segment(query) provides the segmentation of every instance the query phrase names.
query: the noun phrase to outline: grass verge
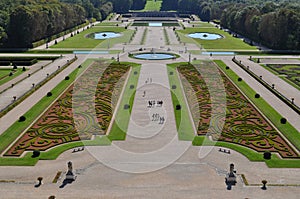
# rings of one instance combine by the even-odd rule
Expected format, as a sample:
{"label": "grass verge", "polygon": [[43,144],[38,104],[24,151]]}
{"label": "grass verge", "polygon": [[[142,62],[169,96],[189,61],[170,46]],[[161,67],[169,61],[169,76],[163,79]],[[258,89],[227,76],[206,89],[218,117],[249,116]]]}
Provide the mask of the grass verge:
{"label": "grass verge", "polygon": [[[22,74],[22,70],[23,69],[19,68],[18,69],[14,71],[11,69],[6,68],[4,69],[0,69],[0,86],[15,78],[21,74]],[[13,75],[9,76],[10,72],[13,72]]]}
{"label": "grass verge", "polygon": [[[128,78],[127,84],[126,84],[124,89],[123,96],[120,96],[121,101],[117,110],[115,120],[114,120],[110,131],[108,137],[111,141],[116,140],[125,140],[126,138],[126,133],[128,126],[129,122],[135,95],[139,76],[140,72],[141,65],[135,64],[131,64],[132,68]],[[130,105],[128,109],[124,109],[125,104],[126,105]],[[133,89],[130,88],[130,86],[133,86]]]}
{"label": "grass verge", "polygon": [[[179,140],[191,141],[193,140],[195,136],[193,127],[193,123],[191,121],[189,114],[189,110],[184,97],[184,93],[181,86],[181,81],[179,78],[178,73],[176,69],[180,64],[181,63],[177,63],[175,64],[168,64],[167,67],[168,74],[170,87],[171,89],[171,93],[174,110],[175,117]],[[181,106],[181,110],[176,110],[176,105],[180,105]],[[171,87],[176,86],[175,90]]]}

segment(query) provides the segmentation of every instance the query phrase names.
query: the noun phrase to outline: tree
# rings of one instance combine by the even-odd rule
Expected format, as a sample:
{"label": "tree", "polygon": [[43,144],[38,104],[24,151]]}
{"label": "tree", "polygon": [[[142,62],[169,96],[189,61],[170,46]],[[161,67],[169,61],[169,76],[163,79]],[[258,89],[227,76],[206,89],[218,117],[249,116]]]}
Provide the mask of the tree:
{"label": "tree", "polygon": [[144,8],[147,1],[145,0],[133,0],[131,8],[131,10],[142,10]]}
{"label": "tree", "polygon": [[167,11],[170,10],[177,10],[178,8],[178,0],[163,0],[161,7],[161,10]]}

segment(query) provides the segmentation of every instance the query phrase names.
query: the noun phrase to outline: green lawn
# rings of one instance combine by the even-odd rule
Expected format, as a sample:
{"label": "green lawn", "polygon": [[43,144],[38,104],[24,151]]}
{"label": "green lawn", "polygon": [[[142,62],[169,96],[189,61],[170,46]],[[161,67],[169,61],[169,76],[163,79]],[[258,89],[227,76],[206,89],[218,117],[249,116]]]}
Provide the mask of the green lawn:
{"label": "green lawn", "polygon": [[[204,48],[208,51],[238,51],[253,50],[257,50],[255,46],[251,46],[245,43],[240,39],[233,37],[228,33],[214,27],[208,28],[210,27],[202,28],[187,28],[184,30],[178,30],[177,32],[180,38],[181,42],[190,43],[196,43]],[[221,39],[208,41],[209,40],[193,39],[188,37],[187,34],[191,33],[195,33],[197,32],[201,32],[214,33],[222,35],[224,38]]]}
{"label": "green lawn", "polygon": [[[120,97],[121,101],[119,105],[119,107],[116,113],[115,121],[113,121],[112,127],[110,132],[109,133],[108,138],[111,140],[125,140],[126,136],[126,132],[128,127],[131,112],[134,100],[136,90],[139,76],[140,72],[141,65],[134,64],[130,64],[132,65],[131,71],[129,75],[127,84],[125,85],[125,89],[123,94],[124,95]],[[127,104],[131,105],[130,106],[130,108],[126,110],[125,110],[123,106]],[[133,89],[129,89],[132,84],[134,87]]]}
{"label": "green lawn", "polygon": [[[60,42],[57,44],[50,47],[50,48],[55,49],[86,49],[101,48],[105,48],[112,47],[114,44],[119,43],[125,43],[130,41],[131,37],[134,32],[134,30],[126,30],[125,28],[121,27],[98,27],[94,26],[96,27],[91,28],[79,33],[74,36],[69,38],[64,41]],[[98,40],[91,38],[87,36],[96,33],[100,32],[104,32],[108,31],[122,33],[122,36],[117,38],[113,38],[104,40]]]}
{"label": "green lawn", "polygon": [[96,27],[109,26],[116,26],[121,24],[121,22],[114,22],[108,21],[104,21],[101,23],[96,24]]}
{"label": "green lawn", "polygon": [[157,1],[153,0],[147,0],[147,2],[144,9],[141,11],[160,11],[162,2],[162,0],[155,0]]}
{"label": "green lawn", "polygon": [[[188,106],[184,98],[184,93],[181,86],[181,81],[178,77],[178,73],[176,69],[176,67],[180,65],[180,63],[175,63],[177,64],[169,64],[167,68],[171,93],[174,110],[175,117],[176,121],[176,125],[178,132],[178,136],[180,140],[184,140],[191,141],[193,140],[195,136],[192,122],[189,115]],[[176,110],[176,105],[181,105],[181,110]],[[172,85],[176,85],[176,89],[172,89]]]}
{"label": "green lawn", "polygon": [[22,70],[23,69],[19,68],[15,71],[14,71],[12,76],[9,76],[10,72],[12,72],[12,69],[0,69],[0,85],[2,85],[11,80],[15,78],[21,74],[22,74]]}
{"label": "green lawn", "polygon": [[198,27],[205,28],[203,27],[207,28],[210,28],[215,27],[211,24],[206,22],[196,21],[192,21],[189,23],[195,26],[193,27]]}

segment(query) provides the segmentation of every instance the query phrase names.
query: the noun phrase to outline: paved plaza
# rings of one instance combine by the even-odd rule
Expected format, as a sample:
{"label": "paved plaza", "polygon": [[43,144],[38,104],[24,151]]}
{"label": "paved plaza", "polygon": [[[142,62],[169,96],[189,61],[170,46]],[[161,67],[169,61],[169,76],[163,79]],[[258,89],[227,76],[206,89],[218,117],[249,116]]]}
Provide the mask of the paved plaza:
{"label": "paved plaza", "polygon": [[[127,134],[126,141],[114,141],[111,146],[88,146],[82,151],[74,153],[70,150],[66,151],[55,160],[41,160],[34,166],[0,166],[0,198],[6,199],[11,198],[47,198],[54,194],[58,199],[71,198],[213,198],[240,199],[299,198],[300,190],[300,169],[288,169],[268,168],[264,162],[251,162],[243,155],[230,149],[230,154],[219,151],[219,147],[202,147],[192,146],[191,141],[179,141],[177,137],[176,123],[174,113],[166,63],[187,62],[190,58],[200,60],[221,60],[227,65],[275,109],[283,116],[300,132],[300,116],[260,84],[232,61],[232,56],[191,55],[184,50],[198,50],[198,46],[194,44],[183,44],[179,42],[171,28],[166,28],[170,45],[165,45],[164,31],[162,27],[147,27],[148,31],[145,44],[140,45],[145,27],[139,27],[136,34],[131,43],[127,44],[118,44],[112,47],[111,50],[126,50],[120,55],[120,61],[136,62],[142,64]],[[107,58],[116,57],[116,55],[76,55],[78,59],[40,88],[0,119],[0,135],[15,122],[61,81],[88,58]],[[0,102],[0,109],[10,103],[13,96],[20,96],[29,89],[33,83],[37,84],[47,73],[51,74],[57,69],[56,65],[62,65],[74,57],[74,54],[66,55],[52,63],[39,63],[45,64],[45,68],[33,74],[28,78],[10,88],[11,82],[0,87]],[[265,81],[276,84],[276,89],[288,97],[295,99],[295,104],[300,106],[300,92],[295,88],[257,64],[248,60],[249,56],[238,55],[236,58],[249,66],[254,73],[262,75]],[[130,52],[140,48],[158,49],[179,54],[180,58],[173,60],[156,61],[131,59],[126,55]],[[235,166],[237,177],[237,184],[229,189],[225,182],[225,177],[232,162]],[[72,161],[76,180],[71,183],[64,184],[68,161]],[[264,178],[268,181],[267,190],[261,190],[261,182]],[[39,176],[43,176],[43,184],[36,189],[35,185]],[[59,170],[62,174],[56,183],[52,181]],[[279,58],[283,64],[289,56],[283,56]],[[38,70],[42,65],[35,65],[30,71]],[[149,108],[149,101],[155,101],[155,106]],[[261,60],[270,63],[275,60]],[[37,49],[45,49],[45,46],[41,46]],[[299,60],[299,56],[291,56]],[[296,59],[293,63],[299,63]],[[158,107],[158,101],[162,102]]]}

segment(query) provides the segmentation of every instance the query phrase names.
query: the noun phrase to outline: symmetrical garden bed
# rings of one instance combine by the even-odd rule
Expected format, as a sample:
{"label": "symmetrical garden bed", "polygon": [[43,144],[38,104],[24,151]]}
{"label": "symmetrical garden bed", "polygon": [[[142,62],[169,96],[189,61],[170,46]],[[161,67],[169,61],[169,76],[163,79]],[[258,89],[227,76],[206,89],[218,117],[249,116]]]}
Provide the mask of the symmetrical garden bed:
{"label": "symmetrical garden bed", "polygon": [[[200,114],[200,120],[198,125],[198,135],[205,135],[208,133],[215,140],[229,142],[245,146],[260,152],[270,151],[271,152],[277,152],[284,158],[294,158],[299,156],[297,154],[293,149],[274,128],[262,115],[243,95],[221,71],[220,72],[223,79],[227,97],[226,114],[226,120],[221,135],[213,131],[208,132],[208,128],[212,119],[210,118],[211,112],[210,95],[205,82],[203,78],[195,68],[193,65],[183,65],[177,68],[178,70],[188,81],[192,85],[193,91],[188,91],[186,86],[183,84],[186,92],[192,92],[196,93]],[[190,108],[196,105],[190,104]]]}
{"label": "symmetrical garden bed", "polygon": [[266,64],[266,66],[277,73],[277,74],[282,76],[282,77],[287,79],[295,84],[300,88],[300,65],[296,65],[292,64],[291,65],[273,64]]}
{"label": "symmetrical garden bed", "polygon": [[[55,146],[69,142],[78,141],[82,139],[90,139],[92,135],[90,132],[83,135],[79,135],[75,127],[73,115],[73,108],[81,104],[72,104],[72,94],[74,86],[72,85],[62,96],[57,100],[55,102],[13,145],[5,154],[7,156],[20,156],[25,151],[39,150],[43,151]],[[104,71],[97,84],[96,93],[94,92],[95,107],[97,120],[103,131],[93,131],[93,134],[104,134],[106,131],[113,115],[111,104],[112,96],[113,93],[121,93],[115,91],[115,86],[126,73],[131,66],[114,63],[108,66]],[[85,83],[85,88],[88,89],[93,82],[89,82],[89,75],[93,75],[95,74],[95,68],[99,68],[101,71],[101,66],[106,64],[100,61],[98,62],[94,62],[84,74],[89,74],[83,77],[85,79],[77,80]],[[80,118],[76,118],[76,122],[80,123],[82,128],[89,129],[93,129],[93,123],[90,123],[89,119],[94,116],[89,115],[89,111],[87,111],[85,115],[81,115]]]}

